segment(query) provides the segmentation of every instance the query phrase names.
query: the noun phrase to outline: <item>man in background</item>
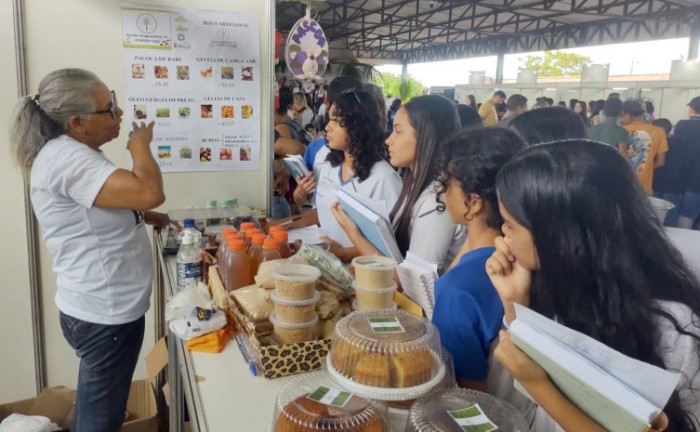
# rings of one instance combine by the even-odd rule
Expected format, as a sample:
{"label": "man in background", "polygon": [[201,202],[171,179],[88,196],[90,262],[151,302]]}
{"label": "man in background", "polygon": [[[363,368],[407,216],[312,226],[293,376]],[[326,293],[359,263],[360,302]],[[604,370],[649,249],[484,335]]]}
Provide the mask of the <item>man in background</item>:
{"label": "man in background", "polygon": [[605,102],[603,110],[605,121],[598,124],[590,128],[589,133],[591,139],[608,144],[622,151],[627,148],[629,141],[629,134],[626,129],[618,125],[619,119],[622,109],[622,101],[619,99],[609,99]]}
{"label": "man in background", "polygon": [[664,165],[665,161],[665,155],[668,150],[668,143],[664,129],[646,123],[644,119],[644,110],[639,102],[631,100],[623,102],[621,119],[624,127],[630,134],[629,141],[626,146],[621,146],[621,153],[628,158],[646,194],[651,195],[654,170]]}
{"label": "man in background", "polygon": [[690,101],[688,105],[688,119],[677,122],[674,132],[674,136],[678,139],[683,141],[687,151],[686,168],[687,176],[685,180],[683,197],[680,208],[680,214],[678,222],[679,227],[689,229],[693,227],[693,223],[700,217],[700,95]]}
{"label": "man in background", "polygon": [[498,123],[498,116],[496,106],[501,103],[506,99],[506,94],[501,90],[495,92],[492,98],[482,103],[479,108],[478,113],[482,120],[484,126],[487,127],[496,126]]}
{"label": "man in background", "polygon": [[507,111],[506,117],[499,122],[498,126],[508,128],[515,117],[527,111],[527,104],[528,100],[525,96],[518,94],[514,94],[509,97],[506,103],[508,112]]}

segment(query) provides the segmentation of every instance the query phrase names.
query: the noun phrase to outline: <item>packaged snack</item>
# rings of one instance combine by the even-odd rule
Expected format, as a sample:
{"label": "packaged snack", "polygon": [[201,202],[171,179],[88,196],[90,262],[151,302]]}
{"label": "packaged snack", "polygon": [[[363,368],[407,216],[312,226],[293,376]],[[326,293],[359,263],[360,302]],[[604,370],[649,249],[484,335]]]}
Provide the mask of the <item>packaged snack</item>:
{"label": "packaged snack", "polygon": [[352,290],[351,285],[353,280],[353,276],[338,258],[331,253],[318,246],[303,244],[296,255],[301,256],[307,259],[310,264],[318,268],[322,274],[322,278],[341,288],[343,290],[351,294]]}

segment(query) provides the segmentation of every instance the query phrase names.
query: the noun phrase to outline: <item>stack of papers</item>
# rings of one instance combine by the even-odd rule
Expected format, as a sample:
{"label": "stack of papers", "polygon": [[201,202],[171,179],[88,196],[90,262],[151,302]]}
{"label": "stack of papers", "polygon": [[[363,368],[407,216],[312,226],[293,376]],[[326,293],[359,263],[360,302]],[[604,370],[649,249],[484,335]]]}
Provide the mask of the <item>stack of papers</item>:
{"label": "stack of papers", "polygon": [[405,261],[397,266],[397,272],[401,282],[404,294],[423,308],[428,319],[432,319],[435,304],[434,287],[438,278],[437,265],[430,263],[408,251]]}
{"label": "stack of papers", "polygon": [[301,155],[287,155],[282,161],[287,169],[293,177],[293,178],[304,177],[309,171]]}

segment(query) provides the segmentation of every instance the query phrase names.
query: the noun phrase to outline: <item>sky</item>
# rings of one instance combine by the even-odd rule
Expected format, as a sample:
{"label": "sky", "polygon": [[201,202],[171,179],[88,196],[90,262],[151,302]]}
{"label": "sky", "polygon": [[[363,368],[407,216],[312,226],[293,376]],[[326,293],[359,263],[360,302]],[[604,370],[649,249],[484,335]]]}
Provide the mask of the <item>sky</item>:
{"label": "sky", "polygon": [[[641,74],[656,74],[669,73],[672,60],[683,59],[688,55],[689,38],[681,38],[656,41],[597,46],[560,50],[564,52],[571,52],[589,56],[594,64],[610,64],[610,75]],[[487,77],[495,77],[496,69],[496,56],[413,64],[408,65],[408,73],[421,82],[426,86],[451,86],[468,83],[469,71],[485,71]],[[518,68],[523,66],[524,60],[529,54],[542,55],[543,51],[531,53],[506,55],[504,66],[504,79],[517,79]],[[401,74],[401,65],[384,65],[376,67],[380,71]]]}

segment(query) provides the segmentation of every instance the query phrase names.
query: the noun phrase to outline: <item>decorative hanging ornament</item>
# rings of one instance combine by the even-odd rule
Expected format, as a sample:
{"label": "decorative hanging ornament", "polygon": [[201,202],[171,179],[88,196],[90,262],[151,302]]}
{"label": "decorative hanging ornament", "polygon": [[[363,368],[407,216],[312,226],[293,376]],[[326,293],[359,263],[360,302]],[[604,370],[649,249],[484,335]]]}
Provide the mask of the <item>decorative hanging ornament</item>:
{"label": "decorative hanging ornament", "polygon": [[288,69],[294,78],[301,80],[322,80],[322,76],[325,71],[329,61],[329,51],[328,42],[324,32],[318,22],[311,18],[310,11],[310,5],[307,5],[305,16],[296,22],[289,33],[286,44],[285,60]]}

